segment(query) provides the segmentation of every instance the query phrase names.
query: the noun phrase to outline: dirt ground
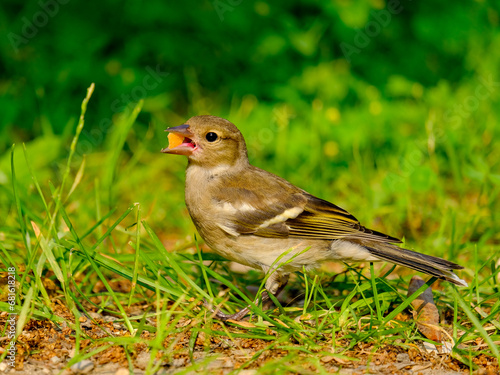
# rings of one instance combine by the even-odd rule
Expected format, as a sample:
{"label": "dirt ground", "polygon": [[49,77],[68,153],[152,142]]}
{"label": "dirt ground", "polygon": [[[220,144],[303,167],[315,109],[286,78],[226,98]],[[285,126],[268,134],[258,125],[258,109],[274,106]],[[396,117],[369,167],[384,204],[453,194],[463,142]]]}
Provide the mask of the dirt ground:
{"label": "dirt ground", "polygon": [[[30,320],[18,340],[15,368],[10,367],[6,361],[0,364],[0,372],[19,374],[65,374],[102,374],[125,375],[129,373],[126,354],[122,347],[117,345],[108,348],[66,370],[68,362],[75,354],[75,341],[74,332],[67,326],[57,326],[49,320]],[[232,341],[213,336],[207,340],[201,332],[197,336],[191,357],[188,348],[191,335],[190,330],[183,330],[178,335],[166,338],[164,344],[165,348],[175,340],[174,355],[167,356],[163,353],[156,356],[162,361],[157,374],[174,374],[185,370],[194,364],[194,370],[188,373],[200,372],[218,374],[225,374],[240,368],[239,374],[248,375],[256,373],[258,368],[273,359],[281,358],[287,355],[289,351],[280,349],[264,351],[259,357],[246,368],[241,368],[255,353],[269,346],[269,341],[254,339],[243,339],[237,338]],[[470,370],[460,362],[446,354],[429,353],[417,345],[406,351],[400,347],[392,346],[380,348],[374,352],[372,346],[360,344],[346,356],[358,358],[356,362],[322,354],[318,355],[322,365],[328,372],[349,375],[360,374],[402,374],[443,375],[470,374]],[[134,374],[144,374],[150,358],[149,346],[145,343],[133,346],[131,357]],[[112,318],[95,314],[91,316],[103,327],[117,337],[127,336],[128,332],[122,324],[114,322]],[[491,375],[499,373],[498,364],[492,357],[480,356],[473,361],[480,367],[472,373],[479,375]],[[88,318],[81,317],[81,326],[91,338],[98,338],[106,337],[106,333]],[[309,365],[305,365],[289,373],[316,373],[317,369],[312,361]],[[63,304],[55,304],[54,313],[69,319],[71,315]],[[107,342],[96,344],[87,339],[80,342],[82,349],[94,349]],[[5,350],[7,338],[2,338],[0,342],[0,355]],[[186,327],[190,324],[188,318],[178,322],[178,327]],[[0,328],[6,323],[6,313],[0,315]],[[154,337],[146,331],[141,334],[146,341]],[[213,330],[221,331],[220,323],[214,323]],[[237,331],[234,327],[227,326],[228,332]],[[308,363],[304,355],[304,359],[301,363]]]}

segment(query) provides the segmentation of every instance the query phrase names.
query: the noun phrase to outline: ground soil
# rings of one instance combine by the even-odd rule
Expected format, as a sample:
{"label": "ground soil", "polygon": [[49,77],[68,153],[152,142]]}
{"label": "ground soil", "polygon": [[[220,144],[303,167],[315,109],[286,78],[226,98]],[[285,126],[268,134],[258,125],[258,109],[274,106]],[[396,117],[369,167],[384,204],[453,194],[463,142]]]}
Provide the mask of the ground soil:
{"label": "ground soil", "polygon": [[[77,373],[127,375],[129,364],[125,351],[118,345],[112,346],[89,358],[79,372],[75,367],[68,369],[67,363],[75,354],[75,334],[67,325],[58,326],[49,320],[30,320],[18,340],[15,368],[7,366],[5,360],[0,366],[0,372],[20,374],[72,374]],[[236,369],[240,369],[239,374],[247,375],[256,373],[258,368],[274,359],[286,356],[289,351],[280,349],[266,350],[246,368],[241,368],[255,353],[269,346],[269,341],[256,339],[244,339],[236,338],[232,340],[216,337],[208,339],[199,333],[194,344],[194,351],[191,356],[188,349],[191,336],[190,330],[182,330],[174,337],[167,337],[164,343],[166,347],[175,339],[174,354],[169,360],[161,359],[167,357],[157,356],[162,362],[157,374],[175,374],[194,364],[199,364],[199,371],[216,374],[226,374]],[[407,350],[394,346],[381,347],[376,350],[369,345],[360,344],[345,355],[358,358],[356,362],[338,358],[334,355],[318,355],[322,365],[328,372],[343,374],[402,374],[443,375],[470,374],[471,372],[464,364],[446,354],[429,353],[417,345]],[[136,344],[132,349],[131,361],[134,374],[143,374],[150,359],[149,347],[146,342],[154,337],[146,331],[141,334],[146,343]],[[109,317],[95,314],[91,317],[115,337],[128,335],[126,328]],[[478,356],[474,360],[478,367],[473,374],[499,374],[498,364],[495,359],[485,356]],[[88,318],[81,317],[81,326],[90,337],[97,338],[107,337],[102,329]],[[70,320],[71,315],[66,307],[56,300],[54,307],[54,314]],[[312,360],[310,365],[295,369],[297,373],[318,373]],[[95,348],[108,342],[97,344],[87,339],[79,343],[82,349]],[[178,327],[189,327],[190,319],[184,319],[178,322]],[[0,328],[6,324],[6,313],[0,315]],[[5,337],[0,343],[0,355],[5,349],[7,341]],[[213,323],[213,330],[222,331],[221,323]],[[237,332],[236,328],[227,325],[228,332]]]}

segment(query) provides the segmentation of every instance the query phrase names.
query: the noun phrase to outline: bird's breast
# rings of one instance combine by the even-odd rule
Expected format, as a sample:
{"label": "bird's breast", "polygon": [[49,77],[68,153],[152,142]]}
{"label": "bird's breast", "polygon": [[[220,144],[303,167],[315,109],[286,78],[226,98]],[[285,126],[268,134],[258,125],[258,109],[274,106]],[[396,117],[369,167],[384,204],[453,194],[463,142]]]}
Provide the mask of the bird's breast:
{"label": "bird's breast", "polygon": [[[250,211],[254,208],[241,202],[219,201],[213,200],[214,190],[220,189],[220,180],[198,166],[193,165],[188,167],[186,174],[186,204],[190,215],[200,235],[209,247],[224,258],[252,267],[265,269],[275,265],[278,258],[282,268],[285,272],[299,271],[305,268],[310,270],[319,267],[322,261],[335,258],[336,249],[332,249],[332,240],[313,240],[301,238],[271,238],[250,234],[241,234],[236,231],[234,224],[235,215],[246,210]],[[296,213],[286,211],[287,215],[296,215]]]}

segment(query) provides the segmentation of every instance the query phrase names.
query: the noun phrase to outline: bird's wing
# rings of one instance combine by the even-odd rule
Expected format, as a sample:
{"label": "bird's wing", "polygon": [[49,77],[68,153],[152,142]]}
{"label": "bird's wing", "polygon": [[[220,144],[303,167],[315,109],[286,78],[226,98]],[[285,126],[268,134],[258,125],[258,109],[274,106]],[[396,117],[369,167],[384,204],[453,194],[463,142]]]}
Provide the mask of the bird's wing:
{"label": "bird's wing", "polygon": [[299,238],[324,240],[345,239],[391,243],[400,243],[400,240],[378,232],[363,227],[356,218],[338,206],[313,196],[283,180],[271,174],[272,178],[265,178],[265,183],[259,184],[259,189],[249,189],[233,184],[229,181],[221,185],[215,197],[215,202],[224,212],[222,216],[226,220],[219,226],[231,235],[254,235],[273,238]]}
{"label": "bird's wing", "polygon": [[225,186],[220,188],[214,197],[214,203],[218,208],[220,214],[215,222],[224,230],[228,233],[234,235],[242,235],[253,234],[266,237],[274,237],[285,238],[289,236],[289,229],[286,225],[287,221],[297,217],[303,212],[303,208],[306,204],[306,200],[303,195],[299,193],[291,194],[284,193],[287,199],[277,199],[277,197],[267,194],[261,189],[257,190],[253,189],[251,190],[243,187]]}
{"label": "bird's wing", "polygon": [[285,224],[289,229],[289,236],[292,237],[314,239],[346,239],[364,241],[372,241],[390,243],[402,243],[399,239],[387,235],[367,228],[361,225],[357,219],[346,211],[339,207],[327,201],[320,199],[306,193],[307,202],[302,213],[295,218],[286,221]]}

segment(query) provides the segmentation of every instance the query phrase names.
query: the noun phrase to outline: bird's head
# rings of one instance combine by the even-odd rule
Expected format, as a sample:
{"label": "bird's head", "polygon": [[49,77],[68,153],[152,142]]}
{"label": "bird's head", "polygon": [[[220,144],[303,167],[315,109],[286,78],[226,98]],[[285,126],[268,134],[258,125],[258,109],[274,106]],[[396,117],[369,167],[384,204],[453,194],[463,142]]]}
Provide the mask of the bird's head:
{"label": "bird's head", "polygon": [[208,168],[219,166],[225,164],[231,166],[242,163],[248,163],[247,151],[244,139],[241,133],[234,124],[222,118],[208,115],[191,117],[185,124],[178,126],[165,129],[169,132],[169,146],[161,150],[164,153],[186,155],[191,163],[195,163]]}

